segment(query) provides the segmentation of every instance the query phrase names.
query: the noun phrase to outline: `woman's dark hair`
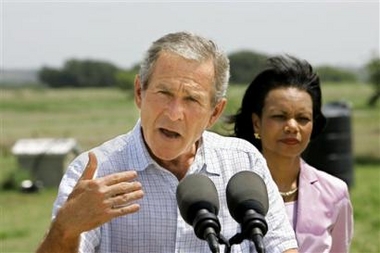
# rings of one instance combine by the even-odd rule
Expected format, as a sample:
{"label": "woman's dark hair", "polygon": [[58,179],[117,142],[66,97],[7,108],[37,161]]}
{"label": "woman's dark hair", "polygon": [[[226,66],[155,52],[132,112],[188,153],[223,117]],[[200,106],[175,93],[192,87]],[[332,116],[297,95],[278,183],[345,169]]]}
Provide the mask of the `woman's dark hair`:
{"label": "woman's dark hair", "polygon": [[254,130],[252,122],[252,114],[255,113],[261,118],[263,108],[266,97],[271,90],[278,88],[294,87],[307,92],[311,96],[313,107],[313,127],[311,139],[315,138],[323,129],[326,123],[326,120],[322,113],[321,109],[322,103],[320,83],[318,75],[313,72],[313,68],[307,61],[298,59],[292,56],[286,55],[273,57],[268,59],[268,67],[258,74],[250,84],[247,89],[243,98],[241,106],[237,113],[226,118],[228,123],[234,123],[234,136],[247,140],[261,150],[261,140],[254,138]]}

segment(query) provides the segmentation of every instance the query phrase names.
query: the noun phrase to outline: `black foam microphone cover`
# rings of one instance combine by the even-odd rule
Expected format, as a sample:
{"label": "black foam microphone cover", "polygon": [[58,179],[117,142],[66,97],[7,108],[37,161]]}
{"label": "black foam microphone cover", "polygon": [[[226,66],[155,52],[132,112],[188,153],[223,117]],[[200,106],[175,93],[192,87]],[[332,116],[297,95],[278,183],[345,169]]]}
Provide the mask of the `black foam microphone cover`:
{"label": "black foam microphone cover", "polygon": [[177,202],[181,215],[185,221],[193,227],[196,236],[201,239],[207,241],[211,252],[216,253],[220,252],[219,249],[219,245],[221,226],[217,216],[219,209],[219,200],[217,190],[213,182],[207,176],[200,174],[191,174],[193,175],[186,176],[178,185],[176,194]]}
{"label": "black foam microphone cover", "polygon": [[207,176],[200,174],[191,174],[182,179],[179,184],[177,188],[176,194],[177,202],[181,215],[188,224],[192,225],[196,215],[199,210],[205,209],[214,214],[217,215],[219,211],[219,200],[217,190],[213,182]]}
{"label": "black foam microphone cover", "polygon": [[231,215],[237,222],[242,223],[247,210],[253,210],[264,216],[268,213],[269,204],[267,190],[266,186],[263,180],[260,176],[255,173],[251,171],[241,171],[232,176],[227,185],[226,191],[226,195],[228,207]]}

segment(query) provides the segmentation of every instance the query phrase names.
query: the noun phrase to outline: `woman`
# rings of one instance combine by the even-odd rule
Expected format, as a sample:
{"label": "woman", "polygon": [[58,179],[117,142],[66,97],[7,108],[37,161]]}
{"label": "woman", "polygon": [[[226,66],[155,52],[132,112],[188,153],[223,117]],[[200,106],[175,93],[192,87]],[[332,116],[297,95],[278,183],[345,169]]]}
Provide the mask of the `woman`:
{"label": "woman", "polygon": [[284,201],[289,220],[295,230],[300,252],[348,252],[353,234],[353,222],[352,207],[347,186],[344,181],[308,165],[301,157],[310,140],[316,137],[324,127],[326,120],[321,111],[321,92],[319,79],[308,62],[289,56],[277,56],[269,59],[269,67],[258,74],[247,89],[242,101],[242,105],[236,115],[229,117],[229,123],[234,123],[234,135],[250,142],[260,150],[266,159],[272,176]]}

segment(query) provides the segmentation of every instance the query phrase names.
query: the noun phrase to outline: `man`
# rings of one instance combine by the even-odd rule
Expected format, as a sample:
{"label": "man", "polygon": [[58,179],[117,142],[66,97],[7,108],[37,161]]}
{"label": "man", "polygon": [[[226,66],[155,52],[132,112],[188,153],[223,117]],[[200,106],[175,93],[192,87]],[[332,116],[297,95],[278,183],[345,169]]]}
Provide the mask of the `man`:
{"label": "man", "polygon": [[[214,124],[222,113],[226,103],[225,97],[229,76],[229,62],[225,54],[218,50],[215,44],[211,41],[190,33],[181,32],[166,35],[153,43],[142,63],[140,72],[135,81],[135,102],[140,111],[140,118],[132,131],[109,141],[87,153],[81,155],[71,163],[61,183],[57,199],[54,205],[52,225],[37,252],[211,252],[206,242],[197,238],[194,233],[193,228],[184,221],[178,211],[175,192],[180,180],[190,174],[199,173],[207,175],[215,184],[219,192],[221,207],[218,217],[220,221],[223,235],[229,239],[240,230],[239,224],[232,219],[227,208],[225,190],[228,180],[240,170],[251,170],[260,175],[267,185],[269,198],[269,210],[267,215],[268,231],[264,238],[267,252],[296,252],[296,241],[291,227],[288,223],[282,200],[270,175],[263,158],[257,150],[247,142],[238,139],[220,136],[205,130]],[[254,252],[254,246],[247,240],[233,247],[234,252]]]}

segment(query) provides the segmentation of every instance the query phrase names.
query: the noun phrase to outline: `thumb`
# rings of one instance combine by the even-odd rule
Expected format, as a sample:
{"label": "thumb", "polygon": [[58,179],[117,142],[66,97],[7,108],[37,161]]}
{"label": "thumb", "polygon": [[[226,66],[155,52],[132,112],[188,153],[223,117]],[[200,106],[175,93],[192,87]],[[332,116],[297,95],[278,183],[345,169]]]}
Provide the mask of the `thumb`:
{"label": "thumb", "polygon": [[80,179],[81,180],[86,180],[93,179],[95,172],[97,168],[97,159],[94,153],[93,152],[89,152],[88,155],[89,160],[84,170]]}

